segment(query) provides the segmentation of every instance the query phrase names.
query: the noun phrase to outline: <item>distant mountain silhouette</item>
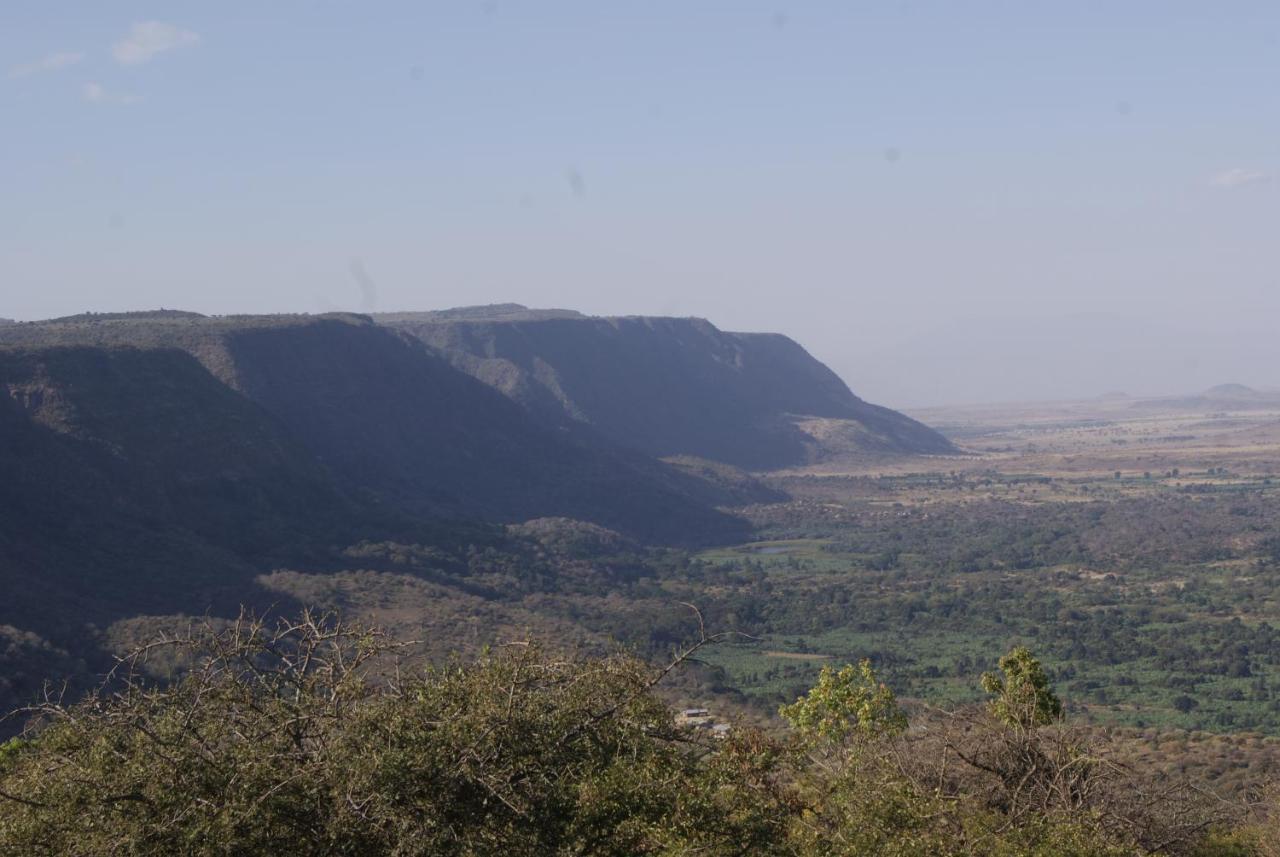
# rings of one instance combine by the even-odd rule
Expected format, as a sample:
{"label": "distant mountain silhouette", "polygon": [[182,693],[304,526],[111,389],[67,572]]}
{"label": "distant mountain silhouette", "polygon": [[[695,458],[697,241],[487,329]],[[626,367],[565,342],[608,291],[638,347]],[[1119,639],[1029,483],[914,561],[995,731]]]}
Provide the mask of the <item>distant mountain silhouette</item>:
{"label": "distant mountain silhouette", "polygon": [[691,455],[753,469],[769,469],[806,463],[834,451],[877,453],[950,453],[955,449],[938,433],[900,413],[859,400],[835,374],[789,338],[778,334],[725,332],[703,319],[652,317],[598,318],[560,310],[526,310],[513,304],[429,313],[401,313],[375,316],[378,322],[416,336],[461,369],[506,394],[549,423],[570,428],[586,427],[616,442],[658,456]]}
{"label": "distant mountain silhouette", "polygon": [[1198,394],[1151,398],[1135,402],[1131,407],[1149,410],[1219,411],[1226,410],[1262,410],[1280,407],[1280,391],[1262,391],[1237,383],[1226,383],[1214,386]]}
{"label": "distant mountain silhouette", "polygon": [[1250,387],[1236,383],[1226,383],[1212,387],[1205,391],[1205,395],[1209,396],[1228,397],[1253,397],[1258,395],[1258,391]]}

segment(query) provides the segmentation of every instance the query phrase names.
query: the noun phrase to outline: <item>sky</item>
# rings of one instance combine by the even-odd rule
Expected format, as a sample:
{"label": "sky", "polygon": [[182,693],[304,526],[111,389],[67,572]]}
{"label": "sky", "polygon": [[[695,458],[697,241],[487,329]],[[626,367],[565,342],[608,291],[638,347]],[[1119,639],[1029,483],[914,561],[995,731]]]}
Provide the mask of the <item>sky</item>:
{"label": "sky", "polygon": [[25,320],[83,312],[170,307],[213,313],[417,310],[507,301],[604,315],[655,314],[706,317],[724,329],[781,331],[797,339],[867,399],[894,406],[1189,392],[1226,381],[1280,388],[1280,5],[1273,2],[738,2],[219,2],[4,2],[0,26],[0,316]]}

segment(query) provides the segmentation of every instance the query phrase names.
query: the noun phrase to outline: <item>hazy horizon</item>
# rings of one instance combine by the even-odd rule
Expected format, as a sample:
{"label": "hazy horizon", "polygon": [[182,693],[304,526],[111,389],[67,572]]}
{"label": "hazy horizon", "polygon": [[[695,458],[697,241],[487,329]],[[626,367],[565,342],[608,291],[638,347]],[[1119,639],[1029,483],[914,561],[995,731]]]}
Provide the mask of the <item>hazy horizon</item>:
{"label": "hazy horizon", "polygon": [[6,205],[0,206],[1,316],[27,320],[92,311],[180,308],[206,313],[424,310],[507,301],[601,315],[652,314],[706,317],[725,330],[771,330],[791,335],[871,402],[907,408],[954,403],[1179,394],[1233,381],[1260,388],[1280,386],[1280,245],[1275,241],[1280,163],[1280,7],[1151,2],[1033,10],[1000,4],[656,3],[626,10],[582,3],[379,4],[375,9],[282,3],[265,7],[132,3],[9,8],[0,38],[0,100],[10,129],[0,146]]}

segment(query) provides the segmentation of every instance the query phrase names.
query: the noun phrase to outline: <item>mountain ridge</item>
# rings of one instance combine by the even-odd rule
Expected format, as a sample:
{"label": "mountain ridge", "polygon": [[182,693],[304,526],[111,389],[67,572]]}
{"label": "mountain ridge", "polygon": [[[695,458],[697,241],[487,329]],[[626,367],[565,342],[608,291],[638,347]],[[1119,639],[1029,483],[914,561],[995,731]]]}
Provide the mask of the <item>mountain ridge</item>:
{"label": "mountain ridge", "polygon": [[[789,442],[803,453],[803,436],[787,410],[817,411],[838,424],[846,407],[868,408],[837,377],[785,336],[723,333],[708,321],[635,317],[603,321],[567,311],[537,311],[506,305],[430,316],[457,331],[492,330],[509,337],[527,324],[565,339],[565,352],[523,379],[548,402],[543,413],[455,364],[458,359],[399,326],[354,313],[210,316],[176,310],[80,315],[0,326],[0,592],[0,705],[30,700],[38,675],[88,676],[107,667],[120,634],[190,615],[234,616],[240,607],[288,610],[330,575],[347,575],[342,586],[356,586],[366,570],[410,573],[464,600],[491,597],[473,572],[520,586],[520,576],[546,573],[524,563],[530,539],[569,556],[647,547],[742,543],[751,525],[731,510],[787,497],[714,453],[725,438],[723,416],[748,429],[739,451],[757,455]],[[633,392],[637,406],[672,422],[673,438],[695,438],[662,460],[613,431],[566,416],[564,401],[599,409],[578,385],[581,378],[599,379],[602,393]],[[643,347],[584,354],[579,337],[583,328],[639,336]],[[601,570],[596,556],[575,572],[606,587],[615,571]],[[557,399],[552,381],[566,382]],[[419,557],[402,569],[399,557]]]}
{"label": "mountain ridge", "polygon": [[532,420],[517,404],[456,369],[414,339],[359,315],[202,317],[185,315],[122,314],[118,317],[51,321],[6,328],[0,344],[15,347],[73,346],[181,351],[193,356],[212,376],[274,416],[338,479],[348,493],[355,492],[409,514],[511,521],[548,515],[579,517],[662,542],[705,526],[737,532],[731,517],[710,509],[707,486],[678,471],[641,456],[568,437]]}
{"label": "mountain ridge", "polygon": [[812,420],[844,421],[847,429],[837,451],[876,454],[949,454],[957,451],[945,438],[913,419],[858,398],[836,374],[784,334],[724,332],[706,319],[640,316],[564,316],[503,305],[498,313],[478,306],[459,316],[405,313],[372,316],[375,321],[415,335],[459,368],[499,390],[549,422],[567,428],[587,426],[614,441],[659,457],[693,455],[760,471],[809,463],[836,450],[809,429]]}

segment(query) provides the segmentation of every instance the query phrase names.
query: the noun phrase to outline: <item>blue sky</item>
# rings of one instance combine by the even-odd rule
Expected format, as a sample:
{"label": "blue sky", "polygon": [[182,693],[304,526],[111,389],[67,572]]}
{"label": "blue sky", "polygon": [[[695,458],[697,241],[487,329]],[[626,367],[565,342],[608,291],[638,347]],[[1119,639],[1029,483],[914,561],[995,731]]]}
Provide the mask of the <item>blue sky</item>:
{"label": "blue sky", "polygon": [[182,307],[209,313],[427,308],[506,301],[608,314],[704,315],[726,329],[780,329],[800,340],[866,397],[893,405],[1194,389],[1225,381],[1280,386],[1280,9],[1275,3],[813,2],[58,3],[9,1],[0,13],[0,316],[28,319],[92,310]]}

